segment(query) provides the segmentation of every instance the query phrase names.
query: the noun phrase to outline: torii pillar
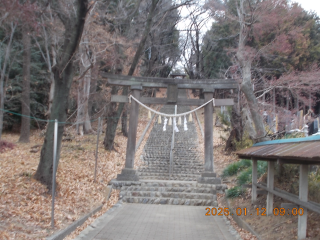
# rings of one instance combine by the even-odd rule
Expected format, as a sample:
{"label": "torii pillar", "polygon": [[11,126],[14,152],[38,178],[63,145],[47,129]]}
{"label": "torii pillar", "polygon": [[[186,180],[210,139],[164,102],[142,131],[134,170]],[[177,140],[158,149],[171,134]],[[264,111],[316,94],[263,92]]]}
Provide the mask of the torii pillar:
{"label": "torii pillar", "polygon": [[[135,150],[136,144],[137,127],[138,123],[139,109],[139,105],[136,101],[132,100],[131,102],[130,113],[129,129],[128,131],[127,148],[125,166],[121,173],[117,175],[117,180],[120,181],[139,181],[139,178],[134,167]],[[140,94],[142,90],[142,86],[140,85],[132,85],[131,88],[133,97],[139,100],[140,98]]]}
{"label": "torii pillar", "polygon": [[[205,108],[204,119],[204,126],[205,130],[204,135],[204,149],[205,147],[204,171],[201,175],[201,176],[198,180],[199,183],[212,184],[221,184],[221,179],[216,177],[216,173],[214,171],[214,166],[213,145],[213,103],[209,103],[203,108]],[[210,101],[213,97],[214,89],[205,89],[203,90],[205,101]]]}

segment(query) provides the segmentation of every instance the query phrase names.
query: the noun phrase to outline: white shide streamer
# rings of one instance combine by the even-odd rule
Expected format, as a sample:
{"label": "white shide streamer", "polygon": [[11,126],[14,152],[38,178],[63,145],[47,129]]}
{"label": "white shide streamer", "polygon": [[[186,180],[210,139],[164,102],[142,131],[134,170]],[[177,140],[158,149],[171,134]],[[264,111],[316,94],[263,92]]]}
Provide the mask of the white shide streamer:
{"label": "white shide streamer", "polygon": [[163,131],[166,131],[166,127],[168,119],[167,119],[165,116],[164,121]]}
{"label": "white shide streamer", "polygon": [[187,120],[185,116],[184,117],[184,131],[187,131],[188,129],[187,124]]}
{"label": "white shide streamer", "polygon": [[176,119],[174,116],[173,120],[173,124],[175,132],[179,132],[179,130],[176,123]]}
{"label": "white shide streamer", "polygon": [[173,117],[173,118],[187,115],[196,111],[203,107],[211,102],[213,102],[213,106],[215,106],[214,98],[213,98],[207,102],[200,106],[188,112],[177,114],[167,114],[159,112],[150,108],[141,102],[131,95],[129,97],[129,102],[131,102],[131,98],[141,105],[150,111],[158,115],[166,117]]}

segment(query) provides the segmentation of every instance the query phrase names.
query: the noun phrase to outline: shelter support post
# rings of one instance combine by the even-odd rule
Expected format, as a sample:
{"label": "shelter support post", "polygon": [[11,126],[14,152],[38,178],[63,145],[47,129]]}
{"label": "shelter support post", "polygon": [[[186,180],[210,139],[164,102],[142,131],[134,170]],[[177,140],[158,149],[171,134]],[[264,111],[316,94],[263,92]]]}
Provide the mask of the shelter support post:
{"label": "shelter support post", "polygon": [[[299,184],[299,199],[302,201],[307,202],[308,200],[308,165],[306,165],[300,164]],[[307,230],[307,209],[303,207],[304,211],[303,215],[300,216],[299,214],[298,218],[298,239],[304,239],[306,238]]]}
{"label": "shelter support post", "polygon": [[[275,162],[273,161],[268,161],[268,165],[267,182],[267,188],[270,190],[274,190],[274,168]],[[269,191],[268,190],[267,198],[267,202],[266,206],[267,216],[269,216],[273,214],[273,206],[274,194]]]}
{"label": "shelter support post", "polygon": [[[201,176],[198,180],[199,183],[217,184],[221,184],[221,179],[216,177],[216,173],[214,171],[214,167],[213,146],[213,104],[211,103],[209,104],[208,104],[204,107],[205,111],[204,115],[204,126],[205,130],[204,133],[205,162],[204,167],[204,171],[201,175]],[[213,97],[214,89],[205,89],[203,90],[205,101],[210,101]]]}
{"label": "shelter support post", "polygon": [[256,201],[257,199],[257,185],[256,187],[257,181],[257,161],[256,159],[252,159],[252,203]]}
{"label": "shelter support post", "polygon": [[[135,101],[131,101],[130,114],[129,128],[128,132],[127,149],[126,156],[125,167],[120,174],[117,175],[117,180],[120,181],[139,181],[139,179],[137,175],[136,174],[136,170],[134,170],[135,146],[136,148],[136,138],[138,121],[139,109],[139,104]],[[141,85],[135,85],[131,86],[132,96],[139,100],[142,87]]]}

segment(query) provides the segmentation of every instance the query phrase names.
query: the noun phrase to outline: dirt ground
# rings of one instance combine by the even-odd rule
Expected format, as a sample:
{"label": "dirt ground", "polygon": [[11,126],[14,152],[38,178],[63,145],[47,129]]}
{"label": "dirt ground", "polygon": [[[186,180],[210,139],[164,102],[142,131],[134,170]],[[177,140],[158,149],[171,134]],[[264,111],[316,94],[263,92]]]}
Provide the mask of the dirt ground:
{"label": "dirt ground", "polygon": [[[100,134],[97,175],[97,181],[94,183],[94,175],[96,140],[96,134],[80,136],[76,134],[74,129],[70,128],[67,131],[72,140],[63,141],[57,175],[57,190],[55,202],[55,228],[51,229],[51,194],[44,185],[32,178],[37,169],[40,157],[40,150],[44,140],[43,131],[37,130],[32,131],[30,143],[18,143],[19,134],[13,133],[6,133],[2,134],[2,140],[14,144],[14,149],[6,149],[0,153],[0,239],[43,239],[66,227],[76,220],[88,213],[103,202],[103,209],[89,219],[71,235],[65,239],[72,239],[89,224],[115,204],[118,200],[119,190],[113,190],[110,199],[106,202],[105,195],[106,187],[111,179],[114,179],[124,166],[127,139],[120,132],[120,127],[118,126],[115,142],[115,151],[106,151],[103,147],[104,134]],[[140,109],[140,114],[137,133],[137,140],[139,139],[149,120],[145,109]],[[145,139],[137,151],[141,152],[145,143]],[[139,158],[139,153],[136,157],[136,166],[140,165]],[[93,129],[98,129],[94,122]]]}
{"label": "dirt ground", "polygon": [[[234,209],[240,208],[242,211],[241,218],[245,220],[261,237],[262,239],[271,240],[275,240],[282,239],[286,240],[297,239],[297,233],[298,215],[294,216],[291,212],[286,212],[282,217],[279,213],[278,215],[266,216],[262,215],[263,211],[263,208],[266,208],[266,195],[262,195],[258,197],[257,201],[253,204],[251,202],[251,195],[249,190],[245,197],[231,200],[231,204]],[[313,212],[309,211],[308,216],[307,239],[320,239],[320,227],[319,229],[320,216]],[[281,209],[281,203],[285,203],[286,201],[278,197],[274,197],[274,208]],[[244,208],[246,208],[247,216],[244,215]],[[240,209],[238,212],[240,213]]]}

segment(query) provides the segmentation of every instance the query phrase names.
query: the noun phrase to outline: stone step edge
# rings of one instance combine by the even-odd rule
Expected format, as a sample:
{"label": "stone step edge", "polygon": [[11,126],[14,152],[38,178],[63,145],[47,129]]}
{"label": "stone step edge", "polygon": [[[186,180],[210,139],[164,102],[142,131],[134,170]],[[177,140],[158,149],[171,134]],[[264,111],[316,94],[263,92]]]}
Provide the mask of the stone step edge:
{"label": "stone step edge", "polygon": [[[199,173],[189,173],[191,174],[185,173],[172,173],[172,176],[179,177],[194,177],[199,176],[199,177],[201,176],[201,172]],[[143,174],[143,175],[148,176],[164,176],[169,177],[170,174],[168,173],[161,173],[145,172],[141,172],[137,171],[138,174],[139,172],[139,176]],[[152,175],[153,174],[155,175]]]}
{"label": "stone step edge", "polygon": [[[162,198],[152,197],[136,197],[126,196],[128,197],[124,197],[120,200],[123,202],[132,203],[127,201],[129,199],[136,199],[139,201],[135,202],[131,202],[133,203],[150,204],[169,205],[178,205],[195,206],[218,206],[217,201],[212,199],[213,200],[203,199],[188,199],[172,198],[168,198],[160,197]],[[181,200],[187,201],[185,200],[194,201],[199,201],[204,203],[209,201],[212,202],[211,205],[206,204],[204,205],[194,205],[194,202],[193,204],[174,204],[174,201]],[[152,202],[146,201],[148,202],[143,203],[143,200],[153,200]],[[161,201],[163,200],[167,200],[167,202],[162,204],[160,202]],[[168,203],[171,199],[172,201],[172,203]],[[158,201],[155,203],[154,201],[156,200],[159,200],[159,202]]]}
{"label": "stone step edge", "polygon": [[[213,188],[198,187],[196,186],[189,187],[173,186],[172,187],[168,186],[162,187],[164,186],[149,186],[141,185],[139,186],[123,186],[121,190],[126,191],[143,191],[147,192],[151,191],[156,192],[167,192],[186,193],[192,193],[194,192],[179,191],[175,191],[175,189],[189,190],[208,191],[216,191],[215,187]],[[129,188],[138,188],[143,189],[141,190],[134,190]],[[215,194],[215,192],[209,192],[211,193],[206,193],[209,194]],[[143,190],[144,189],[151,189],[149,190]],[[170,190],[173,189],[172,191],[167,191]],[[194,193],[196,193],[195,191]],[[201,193],[200,191],[199,193]],[[152,189],[154,190],[151,190]]]}
{"label": "stone step edge", "polygon": [[[199,183],[196,181],[173,180],[150,179],[141,179],[138,181],[117,181],[116,179],[112,179],[108,184],[108,185],[112,185],[117,188],[121,188],[123,186],[143,186],[152,187],[151,183],[152,184],[188,184],[188,185],[192,184],[194,188],[195,187],[198,187],[203,188],[201,187],[210,188],[214,188],[217,190],[223,190],[227,189],[227,185],[222,183],[223,184],[211,184]],[[153,185],[153,187],[157,187],[155,186]]]}
{"label": "stone step edge", "polygon": [[[161,193],[167,193],[169,194],[174,193],[184,195],[189,195],[206,196],[216,196],[216,194],[214,193],[197,193],[181,192],[158,192]],[[121,196],[121,193],[125,193],[132,192],[147,193],[145,194],[155,192],[157,191],[146,191],[132,190],[134,191],[130,190],[121,190],[120,194]],[[155,198],[160,198],[162,197],[155,196]],[[187,198],[181,198],[184,199],[189,199]],[[192,198],[190,199],[194,199],[196,198]],[[131,196],[134,197],[136,196]],[[198,198],[201,199],[203,198]],[[124,196],[126,196],[125,194]],[[136,197],[138,197],[137,195]],[[174,196],[173,198],[175,198]],[[207,200],[209,200],[208,198]]]}

